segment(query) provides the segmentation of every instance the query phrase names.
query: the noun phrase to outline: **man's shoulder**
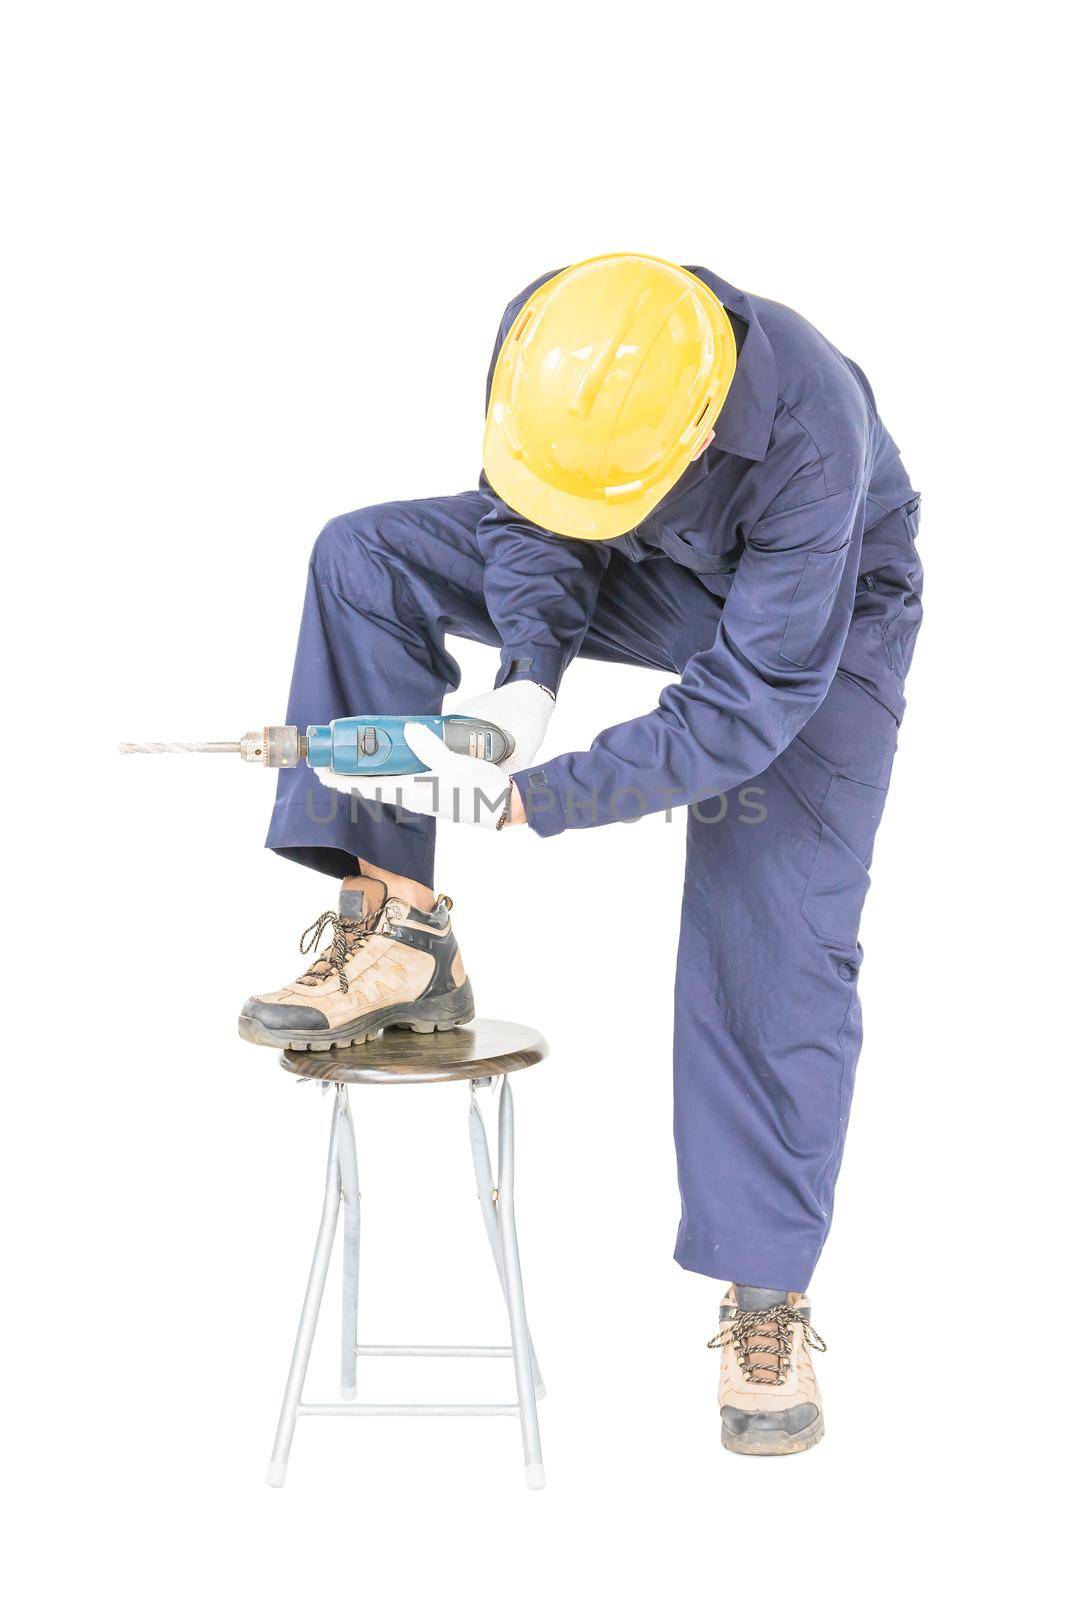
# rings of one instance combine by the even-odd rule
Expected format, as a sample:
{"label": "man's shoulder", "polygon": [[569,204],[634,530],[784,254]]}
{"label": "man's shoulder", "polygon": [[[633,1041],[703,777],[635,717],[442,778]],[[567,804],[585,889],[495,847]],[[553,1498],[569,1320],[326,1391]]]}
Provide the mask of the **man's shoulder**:
{"label": "man's shoulder", "polygon": [[780,374],[782,397],[790,401],[799,400],[821,388],[850,390],[856,383],[853,367],[831,341],[809,321],[789,306],[758,296],[748,296],[749,302],[774,352]]}
{"label": "man's shoulder", "polygon": [[536,278],[523,289],[508,303],[504,315],[504,323],[507,327],[512,323],[526,301],[540,288],[561,272],[564,268],[554,268]]}
{"label": "man's shoulder", "polygon": [[777,362],[779,385],[778,419],[774,431],[778,437],[795,428],[806,433],[823,462],[835,457],[839,466],[848,460],[859,470],[870,440],[878,425],[874,396],[863,374],[810,322],[786,305],[751,295],[749,301],[770,344]]}

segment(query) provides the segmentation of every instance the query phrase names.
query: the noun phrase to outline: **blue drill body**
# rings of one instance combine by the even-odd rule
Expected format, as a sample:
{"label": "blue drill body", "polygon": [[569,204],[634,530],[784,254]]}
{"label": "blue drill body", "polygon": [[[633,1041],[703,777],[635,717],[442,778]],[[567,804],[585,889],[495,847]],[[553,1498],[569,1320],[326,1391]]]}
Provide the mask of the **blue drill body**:
{"label": "blue drill body", "polygon": [[362,774],[386,776],[416,774],[428,770],[412,752],[404,737],[404,725],[414,721],[430,729],[454,751],[497,763],[505,759],[515,747],[509,735],[496,726],[480,719],[446,715],[420,716],[376,715],[340,718],[327,725],[312,725],[306,729],[307,763],[313,768],[328,767],[336,773],[353,776]]}

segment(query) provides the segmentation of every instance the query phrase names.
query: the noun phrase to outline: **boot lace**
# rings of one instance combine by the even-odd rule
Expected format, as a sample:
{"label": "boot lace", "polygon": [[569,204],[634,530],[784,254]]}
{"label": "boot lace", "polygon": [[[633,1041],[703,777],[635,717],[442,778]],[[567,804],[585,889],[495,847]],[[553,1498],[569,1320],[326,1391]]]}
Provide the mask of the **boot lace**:
{"label": "boot lace", "polygon": [[306,955],[317,949],[324,934],[328,928],[332,933],[331,947],[313,963],[300,981],[306,984],[315,984],[326,980],[335,973],[342,991],[348,993],[349,983],[344,967],[351,956],[370,936],[372,930],[367,920],[359,921],[341,916],[331,909],[323,913],[304,932],[300,940],[300,953]]}
{"label": "boot lace", "polygon": [[827,1350],[826,1344],[795,1307],[784,1303],[765,1309],[747,1312],[733,1311],[730,1319],[708,1343],[709,1349],[724,1348],[729,1344],[735,1349],[739,1365],[746,1380],[752,1383],[779,1386],[785,1382],[791,1369],[793,1328],[798,1324],[806,1347],[822,1352]]}

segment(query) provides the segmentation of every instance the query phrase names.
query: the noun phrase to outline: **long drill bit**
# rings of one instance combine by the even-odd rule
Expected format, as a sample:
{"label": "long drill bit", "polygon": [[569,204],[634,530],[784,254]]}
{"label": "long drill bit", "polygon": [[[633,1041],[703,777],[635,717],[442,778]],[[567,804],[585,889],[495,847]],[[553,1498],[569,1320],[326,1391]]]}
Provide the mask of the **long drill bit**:
{"label": "long drill bit", "polygon": [[241,753],[241,743],[237,742],[183,742],[120,743],[118,747],[120,754],[146,753]]}

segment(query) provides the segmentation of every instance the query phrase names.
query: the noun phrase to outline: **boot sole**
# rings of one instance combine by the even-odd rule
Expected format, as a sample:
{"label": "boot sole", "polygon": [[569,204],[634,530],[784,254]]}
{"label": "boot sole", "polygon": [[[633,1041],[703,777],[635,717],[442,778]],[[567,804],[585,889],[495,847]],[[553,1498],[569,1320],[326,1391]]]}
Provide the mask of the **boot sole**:
{"label": "boot sole", "polygon": [[730,1452],[750,1456],[779,1456],[802,1452],[814,1447],[824,1437],[824,1419],[820,1416],[800,1433],[790,1435],[783,1431],[763,1431],[750,1435],[732,1433],[723,1425],[721,1438],[723,1446]]}
{"label": "boot sole", "polygon": [[468,980],[456,990],[427,1001],[414,1001],[379,1009],[364,1016],[346,1027],[329,1030],[292,1030],[283,1033],[268,1028],[256,1018],[241,1015],[238,1020],[238,1033],[245,1041],[280,1049],[323,1051],[362,1044],[380,1036],[385,1029],[396,1028],[427,1034],[437,1031],[446,1031],[473,1021],[475,1010],[471,985]]}

